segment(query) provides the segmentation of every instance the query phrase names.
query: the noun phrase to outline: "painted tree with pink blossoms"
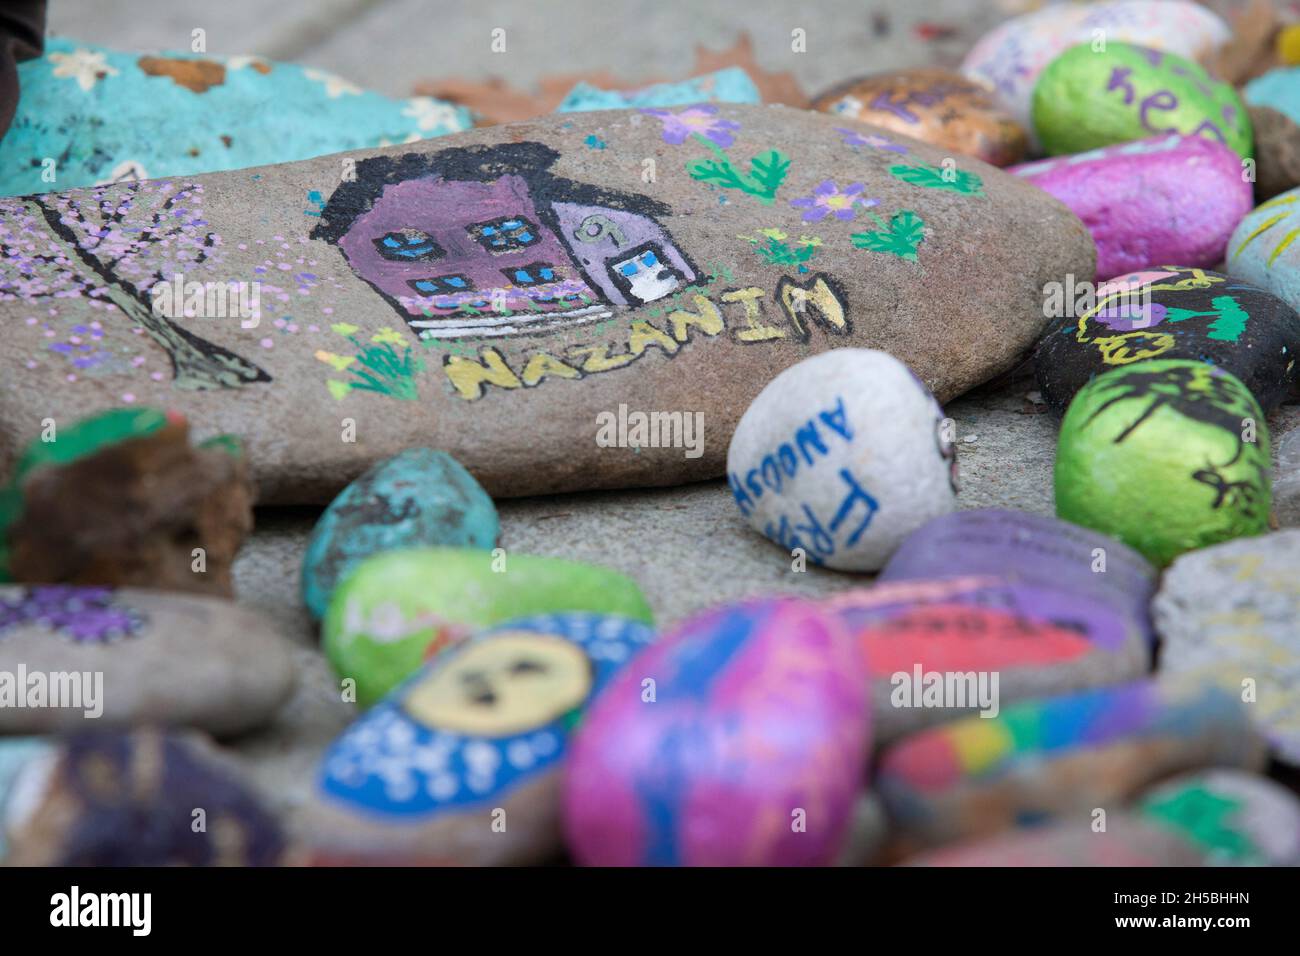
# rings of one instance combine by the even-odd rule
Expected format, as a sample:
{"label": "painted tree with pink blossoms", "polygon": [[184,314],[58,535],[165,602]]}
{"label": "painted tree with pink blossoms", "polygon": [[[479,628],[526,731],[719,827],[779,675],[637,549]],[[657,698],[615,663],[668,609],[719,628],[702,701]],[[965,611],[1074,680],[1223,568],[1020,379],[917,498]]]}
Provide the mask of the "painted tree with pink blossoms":
{"label": "painted tree with pink blossoms", "polygon": [[154,308],[150,291],[155,284],[200,266],[206,270],[219,260],[221,239],[208,229],[202,214],[202,185],[168,180],[106,185],[59,194],[49,193],[0,200],[0,298],[32,302],[47,298],[85,297],[102,301],[107,309],[119,311],[129,323],[144,330],[171,358],[175,387],[191,389],[233,388],[271,379],[258,365],[179,326]]}

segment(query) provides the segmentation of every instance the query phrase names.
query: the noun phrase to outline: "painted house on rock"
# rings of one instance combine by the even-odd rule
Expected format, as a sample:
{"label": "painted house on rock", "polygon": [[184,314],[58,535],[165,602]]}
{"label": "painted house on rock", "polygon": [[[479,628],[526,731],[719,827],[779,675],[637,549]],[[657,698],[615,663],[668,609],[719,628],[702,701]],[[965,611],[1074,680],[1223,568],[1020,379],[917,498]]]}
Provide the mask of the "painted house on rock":
{"label": "painted house on rock", "polygon": [[447,149],[430,155],[370,158],[357,163],[356,180],[342,183],[330,198],[312,235],[338,244],[353,270],[393,304],[421,338],[482,337],[533,334],[607,318],[619,307],[636,306],[669,296],[698,278],[699,272],[654,217],[670,214],[670,207],[646,197],[613,191],[558,177],[548,171],[560,154],[541,143],[524,143]]}

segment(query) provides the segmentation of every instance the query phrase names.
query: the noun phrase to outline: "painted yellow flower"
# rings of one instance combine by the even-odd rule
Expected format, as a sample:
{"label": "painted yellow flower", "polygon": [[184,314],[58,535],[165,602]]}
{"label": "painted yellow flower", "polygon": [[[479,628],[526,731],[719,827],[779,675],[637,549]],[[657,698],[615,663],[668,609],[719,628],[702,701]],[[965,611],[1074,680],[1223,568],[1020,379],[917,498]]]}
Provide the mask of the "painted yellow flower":
{"label": "painted yellow flower", "polygon": [[405,344],[406,340],[404,336],[390,327],[384,327],[372,337],[372,342],[379,344],[390,344],[399,346]]}
{"label": "painted yellow flower", "polygon": [[337,371],[341,372],[345,370],[355,362],[357,358],[343,356],[323,350],[319,350],[314,353],[316,359],[329,365]]}
{"label": "painted yellow flower", "polygon": [[351,335],[359,331],[359,327],[346,323],[336,323],[331,326],[332,330],[338,334],[346,336]]}

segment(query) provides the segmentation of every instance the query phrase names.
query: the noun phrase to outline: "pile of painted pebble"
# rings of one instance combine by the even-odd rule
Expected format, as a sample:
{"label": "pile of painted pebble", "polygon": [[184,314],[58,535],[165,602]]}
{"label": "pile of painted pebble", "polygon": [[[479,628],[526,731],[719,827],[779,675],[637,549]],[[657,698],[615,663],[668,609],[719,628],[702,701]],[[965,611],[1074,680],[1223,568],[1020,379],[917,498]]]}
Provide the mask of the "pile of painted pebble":
{"label": "pile of painted pebble", "polygon": [[[1300,764],[1300,530],[1275,531],[1269,418],[1300,384],[1300,168],[1280,144],[1300,144],[1300,68],[1269,73],[1239,91],[1198,64],[1229,40],[1229,28],[1205,7],[1179,0],[1053,5],[1003,24],[971,50],[959,74],[925,68],[856,79],[827,92],[814,105],[863,137],[897,133],[998,166],[1064,202],[1094,241],[1097,266],[1037,343],[1032,362],[1043,401],[1060,416],[1053,517],[1001,509],[959,509],[955,425],[905,358],[872,348],[830,348],[772,374],[734,419],[724,470],[739,515],[772,543],[772,560],[844,571],[841,588],[817,600],[773,593],[712,607],[662,629],[635,580],[600,566],[505,551],[493,498],[453,454],[417,443],[364,469],[321,513],[301,561],[301,596],[355,719],[325,750],[293,838],[215,744],[271,723],[295,690],[295,651],[272,622],[234,602],[229,567],[252,526],[256,463],[234,436],[192,441],[186,416],[139,406],[100,412],[25,450],[0,495],[0,671],[97,673],[115,692],[85,703],[105,732],[85,733],[82,712],[0,702],[0,859],[15,864],[523,865],[567,860],[580,865],[1300,865],[1300,799],[1288,778]],[[1267,116],[1272,155],[1252,133],[1254,116]],[[201,804],[209,825],[197,832],[190,811]]]}

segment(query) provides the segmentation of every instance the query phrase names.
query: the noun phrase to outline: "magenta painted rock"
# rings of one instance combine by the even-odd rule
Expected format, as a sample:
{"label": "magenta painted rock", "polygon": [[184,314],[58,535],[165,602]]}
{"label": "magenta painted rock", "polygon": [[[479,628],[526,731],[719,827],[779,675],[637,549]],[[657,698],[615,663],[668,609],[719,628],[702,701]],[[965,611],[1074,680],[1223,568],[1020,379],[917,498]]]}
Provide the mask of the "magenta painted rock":
{"label": "magenta painted rock", "polygon": [[863,778],[870,741],[865,662],[837,620],[805,602],[782,598],[727,606],[693,617],[632,660],[594,702],[571,745],[563,798],[565,834],[576,861],[586,865],[820,865],[833,863],[848,833],[855,797]]}
{"label": "magenta painted rock", "polygon": [[1243,174],[1242,160],[1230,147],[1204,137],[1173,135],[1146,139],[1017,166],[1009,170],[1058,198],[1080,218],[1092,235],[1098,252],[1097,279],[1101,281],[1129,272],[1169,263],[1185,266],[1212,267],[1222,263],[1229,236],[1253,205],[1252,185]]}
{"label": "magenta painted rock", "polygon": [[955,512],[932,520],[908,537],[893,555],[879,577],[880,582],[951,578],[984,575],[994,576],[1026,590],[1065,592],[1089,600],[1095,611],[1110,610],[1126,613],[1150,632],[1148,607],[1155,591],[1156,571],[1140,554],[1110,536],[1056,518],[1003,509],[976,509]]}

